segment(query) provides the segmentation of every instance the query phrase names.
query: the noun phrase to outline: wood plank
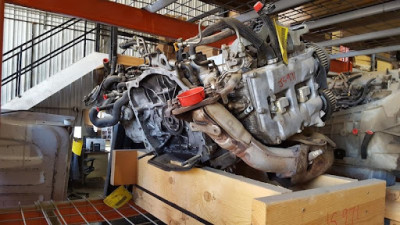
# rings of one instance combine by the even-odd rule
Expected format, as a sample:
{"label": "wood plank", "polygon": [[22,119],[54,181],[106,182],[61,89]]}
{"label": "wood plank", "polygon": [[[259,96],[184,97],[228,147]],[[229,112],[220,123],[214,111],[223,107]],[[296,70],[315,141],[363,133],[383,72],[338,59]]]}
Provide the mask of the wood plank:
{"label": "wood plank", "polygon": [[151,214],[155,216],[160,220],[167,224],[176,225],[198,225],[202,224],[202,223],[191,217],[168,205],[154,197],[143,191],[134,187],[134,198],[135,204],[144,209]]}
{"label": "wood plank", "polygon": [[136,66],[144,64],[144,59],[142,58],[135,57],[124,55],[120,55],[119,53],[117,60],[117,64],[121,64],[127,66]]}
{"label": "wood plank", "polygon": [[318,177],[305,184],[303,184],[300,186],[303,190],[307,189],[311,189],[325,187],[331,186],[348,183],[351,182],[355,182],[359,180],[343,177],[332,175],[326,174]]}
{"label": "wood plank", "polygon": [[400,222],[399,221],[391,220],[390,221],[389,225],[400,225]]}
{"label": "wood plank", "polygon": [[[213,224],[251,224],[251,218],[252,202],[254,198],[274,195],[291,192],[290,190],[238,176],[221,171],[208,168],[194,168],[188,171],[182,172],[167,172],[148,164],[147,161],[150,157],[146,157],[138,161],[138,179],[137,184],[155,194],[187,210],[201,218]],[[160,219],[168,217],[167,215],[162,215]]]}
{"label": "wood plank", "polygon": [[400,182],[398,182],[394,185],[389,187],[387,187],[386,192],[386,198],[389,202],[390,201],[400,202]]}
{"label": "wood plank", "polygon": [[392,220],[396,221],[400,221],[400,183],[397,183],[393,186],[387,187],[386,190],[386,204],[385,217]]}
{"label": "wood plank", "polygon": [[275,225],[300,224],[305,224],[309,225],[314,224],[322,224],[333,225],[350,224],[354,225],[365,224],[383,224],[383,220],[385,199],[385,181],[374,180],[369,180],[354,182],[333,186],[314,189],[255,199],[253,205],[252,224]]}
{"label": "wood plank", "polygon": [[110,184],[115,186],[120,185],[136,184],[137,180],[137,151],[133,150],[113,150],[112,153],[111,167]]}

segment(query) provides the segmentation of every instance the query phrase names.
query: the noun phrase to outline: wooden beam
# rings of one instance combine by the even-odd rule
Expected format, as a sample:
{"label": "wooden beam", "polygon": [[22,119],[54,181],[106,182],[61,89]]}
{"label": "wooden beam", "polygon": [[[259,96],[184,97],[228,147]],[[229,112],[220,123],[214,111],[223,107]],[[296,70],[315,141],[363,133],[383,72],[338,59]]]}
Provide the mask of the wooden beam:
{"label": "wooden beam", "polygon": [[[292,192],[287,189],[256,181],[244,177],[238,176],[221,171],[209,168],[194,168],[188,171],[182,172],[167,172],[147,163],[149,156],[138,161],[138,179],[137,184],[151,192],[187,210],[201,218],[213,224],[251,224],[252,199],[260,197]],[[145,204],[141,201],[135,200],[138,205],[148,211],[152,210],[149,204]],[[164,215],[158,216],[158,213],[154,215],[160,218],[169,218],[169,215]],[[168,213],[167,209],[162,213]],[[170,222],[162,220],[166,223]]]}
{"label": "wooden beam", "polygon": [[380,180],[366,180],[360,181],[302,191],[255,199],[253,203],[253,209],[252,224],[261,225],[279,225],[296,224],[300,225],[307,224],[325,224],[329,225],[350,224],[354,225],[363,224],[383,224],[383,219],[385,199],[385,182]]}
{"label": "wooden beam", "polygon": [[393,186],[387,187],[386,192],[386,204],[385,217],[392,220],[396,221],[400,221],[400,183],[397,183]]}
{"label": "wooden beam", "polygon": [[333,175],[322,175],[318,177],[305,184],[303,184],[300,186],[303,190],[308,189],[312,189],[316,188],[327,187],[342,184],[358,181],[355,179],[341,177]]}
{"label": "wooden beam", "polygon": [[121,55],[119,54],[117,59],[117,63],[122,65],[129,66],[138,66],[145,63],[143,58],[134,57],[125,55]]}
{"label": "wooden beam", "polygon": [[389,225],[400,225],[400,221],[390,220],[390,221]]}
{"label": "wooden beam", "polygon": [[146,208],[148,213],[155,215],[160,220],[167,224],[176,225],[201,225],[202,223],[191,217],[168,205],[147,193],[137,188],[134,188],[134,197],[136,205]]}
{"label": "wooden beam", "polygon": [[137,151],[133,150],[113,150],[112,153],[111,167],[110,184],[115,186],[122,185],[136,184],[137,180]]}

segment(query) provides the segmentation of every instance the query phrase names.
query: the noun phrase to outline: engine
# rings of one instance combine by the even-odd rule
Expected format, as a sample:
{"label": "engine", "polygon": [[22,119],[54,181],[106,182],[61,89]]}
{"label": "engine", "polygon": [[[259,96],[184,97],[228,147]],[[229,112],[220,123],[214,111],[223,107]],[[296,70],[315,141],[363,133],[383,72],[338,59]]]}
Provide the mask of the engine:
{"label": "engine", "polygon": [[[135,142],[144,144],[147,153],[155,156],[148,162],[165,170],[187,170],[196,165],[206,165],[222,169],[226,169],[241,160],[253,168],[284,178],[289,178],[294,183],[305,182],[325,172],[333,162],[332,148],[334,144],[330,139],[319,133],[303,133],[304,127],[324,126],[324,121],[330,114],[335,102],[327,88],[326,74],[329,69],[329,60],[327,54],[319,47],[311,43],[305,44],[300,40],[300,36],[308,31],[306,27],[291,30],[273,22],[265,12],[269,10],[265,7],[256,23],[244,24],[233,18],[223,18],[203,30],[195,37],[185,40],[178,40],[174,45],[176,49],[176,59],[168,59],[159,51],[149,53],[143,41],[132,41],[123,47],[135,46],[141,49],[145,61],[144,65],[126,68],[119,66],[117,74],[115,62],[110,66],[106,62],[105,67],[110,73],[101,84],[92,91],[85,100],[89,104],[97,104],[90,111],[90,120],[97,127],[112,126],[119,122],[125,127],[126,135]],[[221,54],[214,59],[207,59],[205,55],[196,51],[196,47],[216,42],[233,35],[237,39],[230,45],[221,45]],[[276,35],[279,29],[287,31],[287,38]],[[99,111],[104,111],[112,116],[102,118],[98,117]]]}
{"label": "engine", "polygon": [[399,83],[399,71],[392,70],[384,72],[359,72],[335,74],[328,75],[328,85],[337,100],[337,107],[338,112],[334,112],[329,120],[326,121],[326,126],[317,130],[330,137],[337,145],[335,152],[335,164],[329,172],[339,175],[353,177],[358,179],[377,178],[386,180],[388,185],[393,185],[396,181],[396,176],[399,177],[400,165],[400,128],[399,124],[400,114],[400,105],[397,103],[400,96]]}

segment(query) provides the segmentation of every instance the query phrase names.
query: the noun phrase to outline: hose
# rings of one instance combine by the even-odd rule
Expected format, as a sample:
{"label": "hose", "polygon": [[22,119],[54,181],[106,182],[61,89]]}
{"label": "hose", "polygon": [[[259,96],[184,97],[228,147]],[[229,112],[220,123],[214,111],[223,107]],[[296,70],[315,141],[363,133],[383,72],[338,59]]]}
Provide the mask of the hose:
{"label": "hose", "polygon": [[108,76],[102,83],[102,86],[103,90],[108,90],[114,83],[118,83],[121,82],[122,78],[116,75],[110,75],[112,76]]}
{"label": "hose", "polygon": [[[113,105],[112,110],[112,114],[111,112],[112,117],[106,118],[98,118],[97,116],[99,112],[99,111],[96,107],[92,107],[89,113],[89,117],[91,122],[97,127],[101,127],[99,128],[113,126],[117,124],[120,118],[121,114],[121,107],[129,102],[128,92],[125,92],[121,98],[116,101]],[[109,107],[111,106],[106,106]]]}
{"label": "hose", "polygon": [[375,79],[376,78],[372,78],[363,86],[363,90],[361,95],[358,98],[357,96],[357,100],[354,101],[350,100],[346,100],[338,101],[338,104],[342,105],[353,106],[357,105],[363,101],[364,101],[365,98],[368,92],[368,89],[370,85]]}
{"label": "hose", "polygon": [[[204,44],[202,40],[205,40],[210,35],[214,34],[211,39],[207,39],[207,41],[217,41],[225,37],[228,33],[224,31],[222,35],[217,35],[213,33],[223,30],[222,29],[228,28],[232,30],[236,30],[239,34],[237,35],[241,36],[253,44],[255,48],[259,49],[260,56],[262,57],[266,56],[267,60],[273,59],[277,57],[275,51],[262,40],[258,37],[256,33],[248,27],[236,19],[232,18],[223,18],[215,24],[211,25],[202,31],[201,38],[203,39],[195,43],[190,45],[190,49],[189,54],[191,55],[195,55],[195,47],[199,45],[203,45]],[[189,39],[190,40],[196,39],[196,37]]]}
{"label": "hose", "polygon": [[117,89],[119,92],[123,92],[123,88],[126,88],[127,86],[125,82],[122,82],[117,84]]}

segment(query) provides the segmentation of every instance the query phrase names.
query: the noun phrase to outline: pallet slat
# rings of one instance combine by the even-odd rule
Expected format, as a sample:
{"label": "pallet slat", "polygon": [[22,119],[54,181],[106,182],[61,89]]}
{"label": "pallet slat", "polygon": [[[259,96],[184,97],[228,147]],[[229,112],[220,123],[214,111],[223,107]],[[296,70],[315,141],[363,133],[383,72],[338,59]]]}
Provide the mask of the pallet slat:
{"label": "pallet slat", "polygon": [[133,194],[135,203],[167,224],[200,224],[201,221],[214,224],[263,224],[267,225],[294,224],[358,225],[365,224],[382,224],[384,215],[385,193],[385,182],[378,180],[368,180],[362,181],[329,175],[322,175],[305,185],[298,186],[295,191],[264,183],[210,168],[197,168],[184,172],[166,172],[147,163],[149,156],[137,161],[137,187]]}
{"label": "pallet slat", "polygon": [[[204,169],[195,168],[184,172],[166,172],[147,163],[149,156],[138,161],[138,185],[187,210],[201,218],[213,224],[250,224],[252,199],[259,197],[275,195],[290,192],[290,190],[238,176],[210,168]],[[136,203],[141,207],[146,207],[137,201]]]}
{"label": "pallet slat", "polygon": [[326,224],[331,225],[350,224],[354,225],[359,224],[383,224],[385,191],[385,183],[378,180],[367,180],[360,181],[302,191],[255,199],[253,205],[253,213],[252,224],[284,225],[289,224]]}
{"label": "pallet slat", "polygon": [[393,186],[387,187],[386,190],[386,204],[385,217],[394,221],[400,221],[400,183],[397,183]]}

